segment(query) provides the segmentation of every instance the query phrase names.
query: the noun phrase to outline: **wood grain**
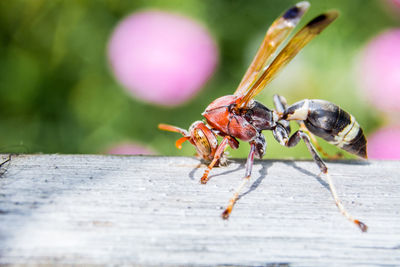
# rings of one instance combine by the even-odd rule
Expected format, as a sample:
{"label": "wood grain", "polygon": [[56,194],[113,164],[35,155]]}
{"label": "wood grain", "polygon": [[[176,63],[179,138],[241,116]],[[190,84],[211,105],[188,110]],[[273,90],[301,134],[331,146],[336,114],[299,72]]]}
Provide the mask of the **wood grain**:
{"label": "wood grain", "polygon": [[[98,155],[16,155],[0,167],[0,264],[129,264],[158,266],[163,265],[241,265],[286,266],[339,266],[360,265],[365,266],[400,265],[400,161],[371,161],[367,162],[347,161],[328,162],[328,167],[343,203],[350,212],[369,226],[369,232],[362,233],[338,212],[323,177],[317,177],[318,169],[312,161],[267,160],[255,161],[252,180],[238,202],[229,220],[222,220],[220,215],[244,173],[244,160],[232,160],[230,166],[213,169],[207,186],[198,183],[204,169],[195,158],[178,157],[124,156]],[[2,155],[4,161],[8,155]]]}

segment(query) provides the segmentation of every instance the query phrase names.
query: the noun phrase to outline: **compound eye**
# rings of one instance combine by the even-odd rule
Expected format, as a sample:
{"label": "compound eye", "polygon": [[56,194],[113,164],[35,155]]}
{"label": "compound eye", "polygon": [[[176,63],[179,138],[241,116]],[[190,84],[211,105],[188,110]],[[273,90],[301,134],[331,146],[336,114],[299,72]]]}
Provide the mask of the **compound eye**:
{"label": "compound eye", "polygon": [[195,144],[199,154],[204,155],[210,155],[212,151],[210,143],[207,137],[203,131],[203,130],[200,129],[198,128],[193,130],[193,140]]}
{"label": "compound eye", "polygon": [[212,160],[216,150],[218,146],[218,141],[216,136],[214,132],[207,126],[201,121],[196,121],[198,122],[193,123],[189,130],[191,138],[191,142],[195,145],[197,152],[203,159],[208,160]]}

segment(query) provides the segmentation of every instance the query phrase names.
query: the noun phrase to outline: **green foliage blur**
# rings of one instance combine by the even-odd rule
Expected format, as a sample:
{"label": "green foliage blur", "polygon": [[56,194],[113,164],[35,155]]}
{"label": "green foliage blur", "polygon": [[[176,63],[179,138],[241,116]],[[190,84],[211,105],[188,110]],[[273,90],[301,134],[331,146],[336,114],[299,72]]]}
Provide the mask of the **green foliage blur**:
{"label": "green foliage blur", "polygon": [[[102,153],[115,144],[125,141],[130,141],[145,145],[163,155],[194,155],[194,148],[188,143],[180,152],[173,144],[180,135],[157,130],[157,124],[161,122],[188,128],[193,121],[201,119],[201,113],[210,102],[220,96],[233,93],[271,22],[295,1],[273,0],[130,0],[1,0],[0,8],[0,152],[43,153]],[[179,107],[167,108],[144,103],[129,96],[114,78],[109,66],[106,51],[109,38],[114,28],[121,19],[134,12],[149,8],[177,12],[195,19],[207,27],[219,45],[219,65],[215,74],[196,97]],[[339,19],[304,49],[266,90],[256,98],[267,105],[272,106],[272,95],[276,93],[284,95],[290,103],[306,98],[322,98],[338,104],[355,116],[367,134],[380,125],[380,115],[366,103],[357,87],[356,62],[360,52],[369,39],[382,31],[395,25],[395,21],[384,9],[382,0],[311,0],[311,7],[302,22],[304,24],[313,17],[328,9],[338,9],[341,14]],[[272,137],[271,133],[265,132],[268,144],[266,158],[310,157],[303,143],[292,149],[281,147]],[[246,157],[250,146],[242,142],[239,150],[229,152],[233,157]],[[336,148],[321,141],[322,145],[330,152],[335,154]]]}

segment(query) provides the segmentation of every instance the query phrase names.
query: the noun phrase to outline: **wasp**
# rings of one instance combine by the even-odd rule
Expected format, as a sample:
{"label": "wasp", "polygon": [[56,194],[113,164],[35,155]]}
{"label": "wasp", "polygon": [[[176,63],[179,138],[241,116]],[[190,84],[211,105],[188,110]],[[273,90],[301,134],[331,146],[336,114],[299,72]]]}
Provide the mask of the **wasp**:
{"label": "wasp", "polygon": [[[314,18],[295,34],[279,52],[274,56],[308,9],[310,4],[305,1],[292,6],[273,22],[267,32],[261,45],[234,94],[223,96],[213,101],[202,114],[206,122],[197,121],[191,125],[189,131],[174,126],[163,124],[158,125],[160,129],[179,133],[184,136],[175,143],[179,149],[184,141],[188,141],[195,146],[197,153],[201,158],[209,163],[200,181],[203,185],[207,183],[209,174],[213,167],[226,164],[225,149],[229,146],[233,149],[238,148],[240,140],[250,143],[250,150],[246,163],[245,175],[242,183],[235,191],[222,215],[222,219],[228,219],[244,185],[250,180],[254,157],[261,159],[266,153],[266,141],[262,131],[270,130],[276,140],[282,145],[288,147],[296,146],[301,140],[305,143],[314,160],[321,172],[326,175],[331,193],[340,212],[349,220],[357,225],[363,232],[367,231],[367,225],[351,216],[344,207],[339,199],[326,165],[316,150],[317,144],[313,145],[314,135],[319,137],[340,148],[361,158],[367,158],[366,146],[367,142],[362,129],[353,116],[336,105],[328,101],[315,99],[305,99],[288,106],[285,97],[274,95],[274,103],[275,109],[270,109],[254,99],[278,73],[283,68],[292,60],[299,51],[338,17],[338,12],[334,10],[328,11]],[[295,133],[291,133],[290,121],[297,121],[301,127]],[[219,144],[217,136],[221,136],[222,140]]]}

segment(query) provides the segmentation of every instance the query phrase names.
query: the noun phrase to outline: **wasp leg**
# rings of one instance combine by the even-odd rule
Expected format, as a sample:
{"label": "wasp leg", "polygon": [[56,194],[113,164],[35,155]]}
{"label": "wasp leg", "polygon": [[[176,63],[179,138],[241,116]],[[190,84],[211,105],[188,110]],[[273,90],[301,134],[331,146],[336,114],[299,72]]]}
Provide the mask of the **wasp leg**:
{"label": "wasp leg", "polygon": [[[284,112],[287,108],[287,103],[286,99],[282,96],[275,94],[273,97],[273,99],[274,105],[278,114],[283,114]],[[280,120],[279,122],[286,130],[289,134],[291,132],[290,125],[289,121],[284,120]]]}
{"label": "wasp leg", "polygon": [[[0,163],[0,168],[2,168],[6,163],[11,161],[11,159],[14,154],[9,154],[7,159],[4,161]],[[6,173],[7,169],[6,167],[5,169],[0,172],[0,177],[4,174]]]}
{"label": "wasp leg", "polygon": [[327,172],[327,168],[325,164],[317,153],[310,141],[309,137],[307,134],[300,130],[295,132],[290,138],[288,136],[290,133],[280,121],[276,128],[273,131],[273,135],[275,138],[281,145],[289,147],[293,147],[297,145],[301,139],[303,139],[306,145],[314,160],[322,172],[325,173]]}
{"label": "wasp leg", "polygon": [[330,190],[337,206],[341,213],[349,220],[354,223],[359,227],[362,232],[367,232],[368,228],[368,226],[362,222],[357,219],[353,219],[355,218],[349,213],[347,211],[342,204],[339,198],[338,197],[335,186],[334,185],[331,177],[327,172],[326,174]]}
{"label": "wasp leg", "polygon": [[327,167],[320,156],[318,154],[312,144],[311,144],[309,136],[305,133],[303,131],[299,130],[300,131],[297,131],[291,136],[287,142],[286,146],[291,147],[296,146],[302,138],[306,145],[314,160],[320,169],[320,171],[326,174],[328,170]]}
{"label": "wasp leg", "polygon": [[331,193],[335,201],[335,203],[341,213],[350,221],[354,223],[359,227],[362,232],[366,232],[368,228],[366,224],[356,219],[345,209],[338,196],[334,185],[331,177],[328,172],[328,170],[325,164],[321,158],[317,153],[310,141],[310,139],[308,135],[300,130],[291,136],[287,142],[281,140],[286,143],[286,146],[291,147],[297,145],[301,138],[303,139],[314,160],[322,172],[326,175]]}
{"label": "wasp leg", "polygon": [[158,128],[165,131],[176,132],[182,134],[184,136],[190,136],[188,132],[184,129],[174,126],[166,124],[160,124],[159,123]]}
{"label": "wasp leg", "polygon": [[338,159],[343,158],[343,154],[341,152],[337,152],[335,155],[331,155],[324,151],[322,147],[319,145],[318,141],[315,136],[315,135],[310,132],[306,127],[303,122],[298,122],[301,130],[306,133],[310,137],[311,141],[314,146],[318,151],[320,153],[325,157],[329,159],[334,160]]}
{"label": "wasp leg", "polygon": [[245,185],[250,179],[254,160],[254,156],[256,151],[256,143],[252,142],[250,148],[250,152],[247,159],[246,166],[246,170],[244,179],[238,188],[236,189],[234,194],[232,198],[231,198],[227,207],[221,215],[224,220],[228,219],[230,214],[232,211],[233,207],[238,199],[241,192]]}
{"label": "wasp leg", "polygon": [[275,105],[276,110],[280,113],[284,113],[287,107],[287,103],[286,99],[282,96],[275,94],[273,97],[274,107]]}
{"label": "wasp leg", "polygon": [[207,183],[209,179],[208,177],[209,173],[214,166],[222,156],[230,138],[229,136],[225,136],[222,141],[219,145],[216,151],[213,159],[209,165],[207,167],[200,181],[202,184],[206,184]]}

